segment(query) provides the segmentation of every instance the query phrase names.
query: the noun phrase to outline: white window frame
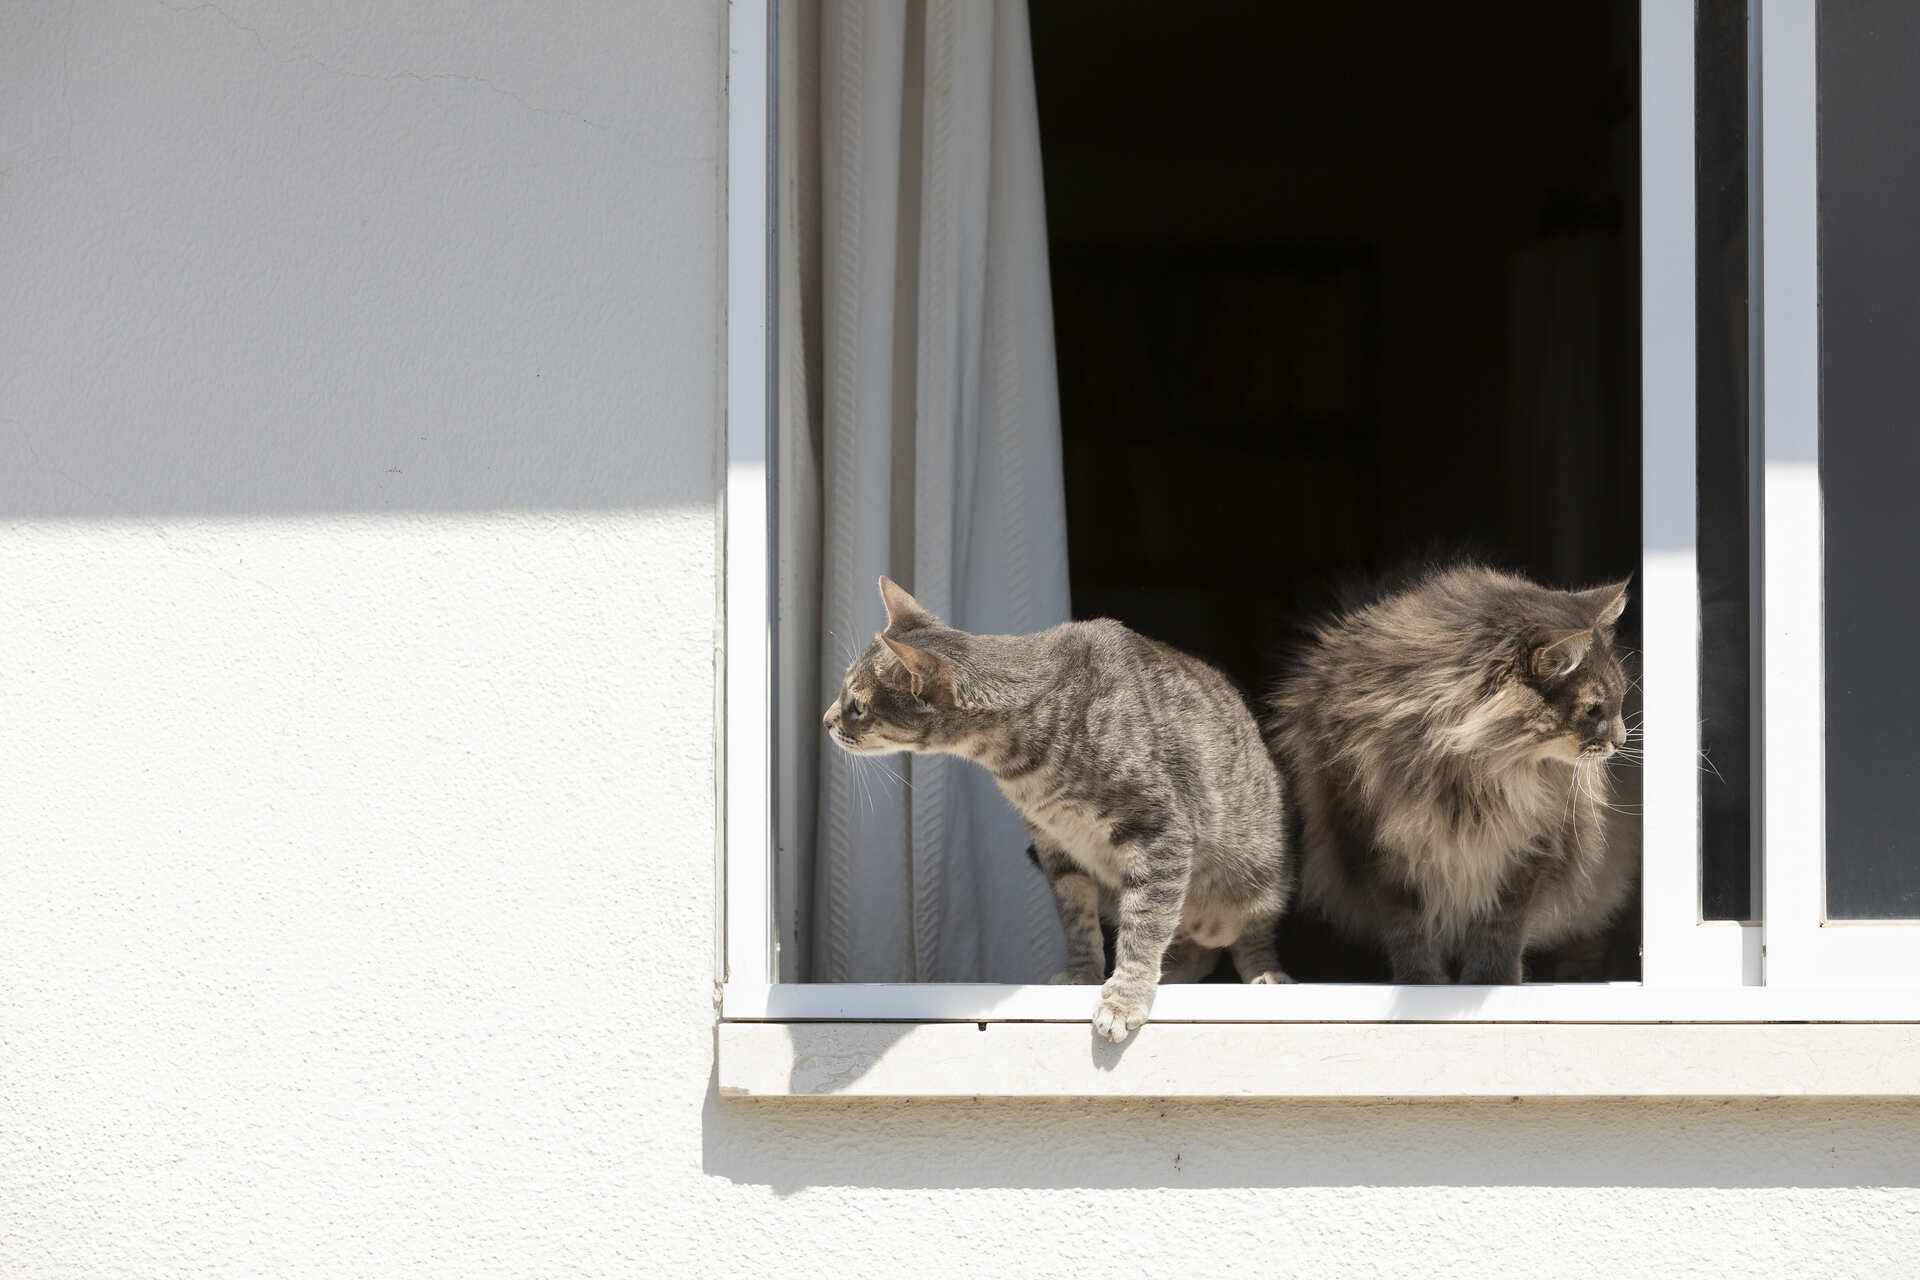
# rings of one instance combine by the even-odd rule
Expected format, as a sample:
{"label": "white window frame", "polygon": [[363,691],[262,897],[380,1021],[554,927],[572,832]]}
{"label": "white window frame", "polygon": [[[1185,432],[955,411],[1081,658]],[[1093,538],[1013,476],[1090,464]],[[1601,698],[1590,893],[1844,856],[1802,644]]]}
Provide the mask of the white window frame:
{"label": "white window frame", "polygon": [[1759,927],[1703,920],[1699,784],[1699,621],[1696,439],[1697,415],[1695,83],[1695,6],[1644,0],[1641,7],[1642,575],[1643,982],[1648,988],[1714,990],[1759,984],[1762,947]]}
{"label": "white window frame", "polygon": [[[1642,982],[1494,987],[1345,984],[1163,986],[1157,995],[1152,1024],[1597,1023],[1920,1022],[1920,986],[1874,986],[1867,976],[1876,958],[1920,956],[1920,925],[1823,928],[1817,910],[1824,841],[1820,682],[1796,679],[1821,657],[1818,472],[1800,462],[1818,430],[1813,123],[1813,0],[1766,0],[1760,22],[1763,246],[1766,472],[1764,864],[1766,927],[1700,920],[1695,432],[1694,16],[1692,4],[1641,0],[1644,423],[1645,957]],[[1095,988],[980,984],[801,984],[776,982],[772,816],[774,557],[770,511],[774,426],[775,222],[773,208],[774,0],[734,0],[730,3],[725,532],[721,1019],[723,1024],[912,1022],[1086,1024]],[[1901,1042],[1920,1062],[1920,1034]]]}
{"label": "white window frame", "polygon": [[720,977],[726,986],[755,974],[763,984],[772,977],[775,933],[772,822],[774,556],[771,517],[774,414],[773,377],[775,230],[773,173],[774,0],[730,0],[728,61],[726,461],[722,513],[724,523],[722,689],[720,884],[725,960]]}
{"label": "white window frame", "polygon": [[1826,806],[1824,675],[1808,680],[1804,672],[1825,672],[1823,508],[1820,471],[1820,374],[1816,13],[1812,2],[1763,4],[1762,83],[1766,165],[1762,182],[1764,358],[1764,547],[1763,666],[1766,701],[1762,779],[1764,914],[1768,926],[1764,978],[1769,987],[1903,986],[1920,974],[1920,921],[1830,920],[1826,912]]}

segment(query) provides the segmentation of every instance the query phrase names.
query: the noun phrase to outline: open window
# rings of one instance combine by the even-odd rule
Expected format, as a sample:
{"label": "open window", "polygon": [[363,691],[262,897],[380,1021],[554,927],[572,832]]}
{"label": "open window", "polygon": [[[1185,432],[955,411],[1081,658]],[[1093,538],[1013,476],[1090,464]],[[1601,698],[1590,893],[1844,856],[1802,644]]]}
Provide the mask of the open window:
{"label": "open window", "polygon": [[[1337,583],[1422,554],[1459,548],[1552,585],[1585,586],[1639,575],[1641,490],[1639,394],[1637,5],[1627,0],[1520,6],[1498,3],[1312,5],[1039,2],[1031,6],[1058,350],[1068,538],[1074,616],[1107,616],[1215,662],[1247,690],[1265,690],[1301,621],[1326,608]],[[1385,960],[1300,912],[1281,933],[1282,966],[1302,981],[1386,981]],[[1640,912],[1629,908],[1577,955],[1536,956],[1536,971],[1593,981],[1639,978]],[[1640,610],[1623,618],[1622,644],[1640,649]],[[1637,822],[1618,814],[1617,841],[1638,843]]]}
{"label": "open window", "polygon": [[[1618,3],[1311,6],[1031,3],[1031,43],[1045,175],[1068,573],[1075,616],[1113,615],[1259,684],[1274,641],[1328,578],[1440,539],[1485,545],[1544,580],[1573,584],[1634,572],[1642,702],[1641,898],[1612,934],[1592,980],[1493,988],[1403,988],[1359,979],[1329,938],[1297,937],[1287,963],[1309,979],[1323,955],[1337,981],[1162,988],[1155,1023],[1613,1023],[1920,1019],[1920,852],[1909,837],[1920,696],[1900,676],[1907,592],[1888,590],[1920,549],[1906,495],[1920,469],[1904,410],[1919,269],[1899,227],[1920,199],[1920,169],[1876,142],[1875,123],[1920,105],[1900,60],[1920,57],[1920,19],[1897,4]],[[786,858],[798,782],[788,755],[818,716],[781,715],[783,686],[814,680],[820,645],[800,653],[781,605],[797,496],[783,491],[804,385],[785,375],[809,341],[791,295],[818,266],[781,229],[818,194],[781,162],[809,143],[790,63],[819,53],[794,7],[736,0],[730,65],[724,1018],[732,1021],[1085,1022],[1090,993],[1023,982],[806,981],[811,873]],[[994,851],[1023,874],[1017,846]]]}

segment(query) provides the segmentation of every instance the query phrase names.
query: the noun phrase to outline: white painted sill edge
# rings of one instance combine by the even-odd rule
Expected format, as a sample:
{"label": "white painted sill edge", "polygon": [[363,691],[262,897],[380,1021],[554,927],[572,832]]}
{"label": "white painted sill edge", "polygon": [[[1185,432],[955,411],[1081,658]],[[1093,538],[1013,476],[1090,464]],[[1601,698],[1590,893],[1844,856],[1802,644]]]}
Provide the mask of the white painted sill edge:
{"label": "white painted sill edge", "polygon": [[1839,1097],[1920,1095],[1920,1024],[1633,1024],[1150,1023],[1118,1047],[1098,1040],[1087,1024],[815,1022],[721,1022],[717,1028],[717,1081],[721,1098],[926,1097],[1365,1098],[1788,1096]]}

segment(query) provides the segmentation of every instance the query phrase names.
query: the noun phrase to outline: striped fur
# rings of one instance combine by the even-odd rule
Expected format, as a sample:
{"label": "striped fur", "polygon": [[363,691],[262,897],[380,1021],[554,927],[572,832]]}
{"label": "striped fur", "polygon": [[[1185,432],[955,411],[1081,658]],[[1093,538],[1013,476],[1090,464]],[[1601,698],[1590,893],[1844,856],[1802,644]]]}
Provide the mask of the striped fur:
{"label": "striped fur", "polygon": [[1632,886],[1621,857],[1609,858],[1608,819],[1614,816],[1605,762],[1627,741],[1620,707],[1629,685],[1613,643],[1613,628],[1625,603],[1625,583],[1583,592],[1558,591],[1475,565],[1442,567],[1322,622],[1270,699],[1267,728],[1299,813],[1302,897],[1344,931],[1385,947],[1397,982],[1518,983],[1525,949],[1564,941],[1602,927]]}
{"label": "striped fur", "polygon": [[[1279,777],[1246,704],[1223,676],[1205,663],[1108,620],[1068,623],[1026,637],[973,635],[948,627],[890,581],[881,579],[889,626],[852,664],[823,722],[838,746],[855,753],[944,752],[980,763],[1029,825],[1033,857],[1049,880],[1068,944],[1068,969],[1055,981],[1103,985],[1093,1026],[1108,1039],[1120,1041],[1147,1019],[1158,981],[1201,977],[1224,948],[1248,982],[1287,982],[1275,956],[1276,926],[1287,905],[1286,825]],[[1115,963],[1111,978],[1105,975],[1103,915],[1114,923]]]}

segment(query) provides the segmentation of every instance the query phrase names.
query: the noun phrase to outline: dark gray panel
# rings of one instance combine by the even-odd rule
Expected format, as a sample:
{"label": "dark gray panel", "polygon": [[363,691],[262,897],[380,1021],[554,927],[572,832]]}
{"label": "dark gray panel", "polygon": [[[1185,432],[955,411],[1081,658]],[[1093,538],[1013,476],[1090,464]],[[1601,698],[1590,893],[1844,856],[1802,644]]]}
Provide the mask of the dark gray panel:
{"label": "dark gray panel", "polygon": [[1709,767],[1700,770],[1702,910],[1708,920],[1747,920],[1757,917],[1751,814],[1753,756],[1751,738],[1748,391],[1748,182],[1749,178],[1748,23],[1746,0],[1699,0],[1696,10],[1696,340],[1698,548],[1701,601],[1700,742]]}
{"label": "dark gray panel", "polygon": [[1920,596],[1913,581],[1920,558],[1920,195],[1920,5],[1908,0],[1824,0],[1819,7],[1819,179],[1822,377],[1821,465],[1825,490],[1828,916],[1853,919],[1920,917],[1920,679],[1913,662],[1920,635]]}

